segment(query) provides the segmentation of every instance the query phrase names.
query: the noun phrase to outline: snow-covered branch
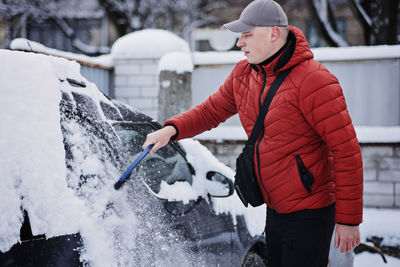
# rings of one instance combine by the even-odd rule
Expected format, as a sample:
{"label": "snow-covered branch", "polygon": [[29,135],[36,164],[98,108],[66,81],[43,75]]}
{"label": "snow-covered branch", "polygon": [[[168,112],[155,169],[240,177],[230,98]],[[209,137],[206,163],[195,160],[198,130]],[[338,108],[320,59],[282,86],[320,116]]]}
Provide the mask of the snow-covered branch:
{"label": "snow-covered branch", "polygon": [[365,10],[363,6],[361,4],[361,0],[352,0],[354,5],[356,8],[357,13],[359,17],[362,21],[362,22],[370,27],[372,27],[373,22],[372,21],[372,20]]}
{"label": "snow-covered branch", "polygon": [[399,0],[351,0],[352,8],[360,22],[363,28],[366,45],[391,44],[397,44],[398,42],[397,32],[398,24],[398,10]]}
{"label": "snow-covered branch", "polygon": [[1,1],[0,10],[2,17],[7,20],[10,27],[9,35],[11,40],[21,35],[21,31],[25,28],[27,23],[31,22],[38,23],[42,23],[49,20],[54,21],[66,37],[70,39],[73,46],[85,54],[91,55],[110,52],[108,47],[95,47],[84,43],[76,37],[75,29],[69,25],[67,21],[71,11],[69,10],[74,1],[68,0],[51,0],[53,1],[45,0],[4,0]]}
{"label": "snow-covered branch", "polygon": [[131,31],[139,30],[145,28],[159,28],[169,30],[177,33],[187,39],[189,38],[189,32],[197,27],[209,24],[217,19],[209,14],[212,10],[227,6],[225,1],[219,0],[212,2],[205,0],[119,0],[99,0],[99,2],[105,9],[116,25],[121,36]]}
{"label": "snow-covered branch", "polygon": [[[329,14],[333,14],[331,5],[329,0],[310,0],[312,9],[315,14],[323,36],[329,43],[335,46],[340,47],[344,47],[349,46],[345,39],[335,30],[336,26],[332,25]],[[335,22],[335,20],[332,21]]]}

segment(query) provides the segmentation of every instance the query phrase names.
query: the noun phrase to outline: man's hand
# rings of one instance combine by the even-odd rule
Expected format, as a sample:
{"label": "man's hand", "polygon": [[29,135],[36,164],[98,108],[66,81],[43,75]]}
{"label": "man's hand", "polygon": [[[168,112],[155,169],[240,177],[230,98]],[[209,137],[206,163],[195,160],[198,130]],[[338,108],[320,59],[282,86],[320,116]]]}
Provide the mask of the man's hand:
{"label": "man's hand", "polygon": [[339,224],[336,224],[335,233],[334,243],[334,247],[337,248],[340,246],[340,250],[342,253],[347,252],[355,248],[360,242],[360,235],[359,226],[351,226]]}
{"label": "man's hand", "polygon": [[166,126],[166,127],[151,133],[146,136],[146,140],[142,147],[144,149],[146,149],[149,145],[154,144],[154,146],[149,152],[151,155],[157,151],[160,148],[166,145],[172,136],[173,136],[177,133],[175,128],[172,126]]}

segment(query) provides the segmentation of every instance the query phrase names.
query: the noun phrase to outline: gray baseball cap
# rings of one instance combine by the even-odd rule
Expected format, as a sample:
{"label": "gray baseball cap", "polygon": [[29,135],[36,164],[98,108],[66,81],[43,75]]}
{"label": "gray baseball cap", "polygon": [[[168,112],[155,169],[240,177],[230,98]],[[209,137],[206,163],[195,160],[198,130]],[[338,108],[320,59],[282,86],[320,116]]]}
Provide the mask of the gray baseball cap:
{"label": "gray baseball cap", "polygon": [[274,1],[270,0],[256,0],[247,5],[246,7],[242,12],[239,19],[223,25],[226,28],[231,31],[240,33],[249,31],[254,28],[258,26],[288,26],[288,21],[287,17],[285,13],[279,4]]}

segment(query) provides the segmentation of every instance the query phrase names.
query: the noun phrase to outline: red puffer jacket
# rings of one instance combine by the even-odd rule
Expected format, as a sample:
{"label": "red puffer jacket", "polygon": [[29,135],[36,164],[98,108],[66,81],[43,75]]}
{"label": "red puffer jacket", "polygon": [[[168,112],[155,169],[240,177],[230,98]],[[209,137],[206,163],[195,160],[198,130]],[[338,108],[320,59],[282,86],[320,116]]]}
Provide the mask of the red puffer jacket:
{"label": "red puffer jacket", "polygon": [[[245,60],[238,63],[219,90],[198,106],[171,119],[164,123],[173,125],[179,130],[175,140],[192,137],[206,130],[213,128],[234,114],[238,113],[242,124],[249,137],[260,109],[259,98],[262,91],[262,102],[278,72],[293,67],[291,71],[278,90],[271,104],[264,123],[265,132],[259,146],[261,182],[260,186],[266,204],[280,213],[289,213],[305,209],[315,209],[327,206],[336,202],[336,222],[346,224],[359,224],[362,220],[363,167],[359,144],[348,112],[342,90],[335,76],[313,59],[313,55],[302,32],[295,27],[290,27],[292,44],[287,44],[284,52],[268,64],[251,65]],[[308,191],[299,174],[306,168],[314,177],[314,182]],[[254,162],[257,171],[257,153],[255,153]],[[263,91],[264,79],[266,79],[266,85]]]}

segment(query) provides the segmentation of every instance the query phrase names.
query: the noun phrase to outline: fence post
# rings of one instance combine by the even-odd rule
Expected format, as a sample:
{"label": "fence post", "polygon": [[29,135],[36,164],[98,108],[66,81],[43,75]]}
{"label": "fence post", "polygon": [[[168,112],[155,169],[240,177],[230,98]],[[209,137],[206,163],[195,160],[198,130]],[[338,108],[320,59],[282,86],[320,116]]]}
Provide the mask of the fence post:
{"label": "fence post", "polygon": [[[144,29],[146,30],[137,31],[130,33],[118,39],[112,46],[112,56],[114,64],[115,76],[115,98],[120,101],[135,107],[147,115],[155,119],[159,119],[158,114],[159,75],[158,68],[161,56],[171,52],[180,51],[190,53],[190,49],[187,42],[173,33],[167,31],[156,29]],[[162,45],[157,44],[154,40],[158,40]]]}
{"label": "fence post", "polygon": [[159,65],[159,86],[160,84],[158,103],[158,121],[163,124],[166,120],[187,110],[191,107],[192,98],[191,85],[191,78],[193,69],[193,65],[191,59],[190,54],[182,52],[176,52],[167,54],[161,58]]}

